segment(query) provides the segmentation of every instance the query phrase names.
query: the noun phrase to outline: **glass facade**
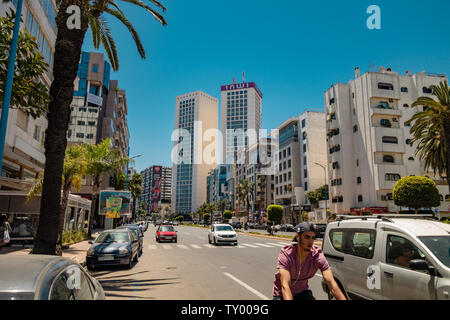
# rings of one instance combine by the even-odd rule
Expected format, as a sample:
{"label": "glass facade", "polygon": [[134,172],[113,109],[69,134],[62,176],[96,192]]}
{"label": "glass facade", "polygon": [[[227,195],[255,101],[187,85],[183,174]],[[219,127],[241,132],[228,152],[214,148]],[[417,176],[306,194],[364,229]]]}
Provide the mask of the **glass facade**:
{"label": "glass facade", "polygon": [[298,132],[298,124],[296,123],[294,123],[282,129],[279,133],[279,144],[281,145],[287,142],[293,138]]}

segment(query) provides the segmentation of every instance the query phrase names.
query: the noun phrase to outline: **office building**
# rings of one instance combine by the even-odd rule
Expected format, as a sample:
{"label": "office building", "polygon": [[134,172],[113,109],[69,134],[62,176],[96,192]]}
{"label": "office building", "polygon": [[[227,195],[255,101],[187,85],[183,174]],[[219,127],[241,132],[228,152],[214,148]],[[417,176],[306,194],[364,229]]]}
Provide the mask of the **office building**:
{"label": "office building", "polygon": [[[175,127],[176,131],[184,130],[184,135],[180,134],[179,140],[174,142],[174,149],[179,151],[174,156],[174,164],[172,170],[172,203],[171,207],[172,213],[180,214],[186,216],[197,210],[197,208],[207,201],[207,176],[209,171],[217,166],[217,139],[210,142],[204,142],[204,134],[209,130],[218,130],[218,100],[215,98],[201,91],[197,91],[176,97],[175,116]],[[204,158],[205,153],[209,153],[209,149],[213,151],[208,158]]]}

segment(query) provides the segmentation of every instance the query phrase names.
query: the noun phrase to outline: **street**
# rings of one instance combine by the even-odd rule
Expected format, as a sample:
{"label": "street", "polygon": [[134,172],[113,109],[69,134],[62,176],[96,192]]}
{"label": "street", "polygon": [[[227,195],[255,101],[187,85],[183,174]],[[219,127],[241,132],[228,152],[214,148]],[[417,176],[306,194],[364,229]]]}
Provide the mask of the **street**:
{"label": "street", "polygon": [[[237,247],[229,245],[214,246],[209,244],[207,239],[208,229],[183,226],[175,227],[178,232],[178,243],[157,243],[155,239],[155,226],[150,226],[145,234],[144,243],[144,252],[139,261],[130,271],[122,267],[102,267],[91,272],[101,283],[105,291],[107,299],[195,300],[272,300],[272,289],[277,260],[281,248],[291,242],[260,238],[239,233],[239,242]],[[326,300],[327,298],[321,287],[321,276],[320,272],[308,283],[317,300]]]}

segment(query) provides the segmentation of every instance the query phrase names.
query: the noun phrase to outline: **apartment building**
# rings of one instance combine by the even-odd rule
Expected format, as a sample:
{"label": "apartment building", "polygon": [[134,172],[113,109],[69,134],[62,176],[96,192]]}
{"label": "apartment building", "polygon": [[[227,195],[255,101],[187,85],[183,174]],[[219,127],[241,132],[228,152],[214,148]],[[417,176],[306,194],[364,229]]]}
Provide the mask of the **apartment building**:
{"label": "apartment building", "polygon": [[[400,178],[412,175],[426,175],[435,180],[443,198],[448,197],[448,187],[443,177],[435,177],[432,172],[425,172],[423,163],[415,155],[416,145],[411,145],[410,128],[404,123],[418,112],[422,111],[424,107],[412,107],[413,103],[421,96],[433,97],[429,87],[447,79],[444,75],[439,75],[422,72],[414,74],[408,72],[404,75],[382,67],[376,72],[367,72],[361,75],[359,67],[355,69],[355,78],[347,83],[338,83],[325,92],[325,102],[327,117],[327,140],[328,166],[330,186],[330,208],[333,213],[341,214],[345,213],[360,214],[366,212],[371,213],[398,212],[403,209],[395,205],[392,196],[392,190],[395,184]],[[443,202],[440,208],[442,212],[448,212],[448,206]]]}
{"label": "apartment building", "polygon": [[[207,188],[206,184],[208,172],[217,166],[217,139],[207,143],[203,141],[206,132],[213,129],[218,131],[218,100],[215,98],[201,91],[197,91],[176,97],[175,116],[175,130],[181,134],[174,143],[174,150],[178,150],[174,155],[174,164],[172,170],[172,202],[171,209],[173,214],[179,214],[187,216],[191,213],[196,211],[202,204],[206,202]],[[204,159],[202,156],[210,150],[214,150],[215,154],[213,159]],[[183,135],[181,131],[188,134]]]}
{"label": "apartment building", "polygon": [[207,178],[207,203],[215,203],[223,199],[227,199],[228,201],[228,196],[226,192],[227,180],[227,165],[219,165],[218,167],[213,169],[209,171]]}
{"label": "apartment building", "polygon": [[[45,161],[44,148],[45,131],[47,128],[48,122],[45,116],[35,119],[18,109],[11,106],[9,111],[3,163],[0,180],[0,190],[28,190],[32,181],[43,173]],[[21,31],[26,29],[29,33],[37,38],[38,47],[45,60],[50,66],[40,79],[49,88],[53,79],[52,71],[56,37],[56,25],[55,21],[56,11],[56,5],[55,1],[49,0],[40,0],[38,1],[23,1]],[[16,11],[17,0],[10,2],[0,2],[0,14],[3,18],[11,10]]]}
{"label": "apartment building", "polygon": [[325,167],[327,162],[325,121],[326,117],[325,113],[309,110],[298,116],[292,117],[287,120],[278,127],[279,132],[278,171],[275,175],[274,180],[274,197],[276,205],[282,205],[285,209],[284,223],[298,223],[302,211],[310,209],[310,204],[306,196],[307,193],[316,189],[324,185],[326,180],[325,177],[326,173],[320,165]]}

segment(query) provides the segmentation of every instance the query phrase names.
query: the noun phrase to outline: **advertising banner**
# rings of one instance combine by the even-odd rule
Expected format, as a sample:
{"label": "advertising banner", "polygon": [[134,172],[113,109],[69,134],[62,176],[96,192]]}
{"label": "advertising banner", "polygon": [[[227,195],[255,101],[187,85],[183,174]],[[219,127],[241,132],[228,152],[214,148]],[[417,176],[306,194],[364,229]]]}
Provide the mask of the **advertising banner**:
{"label": "advertising banner", "polygon": [[103,215],[109,218],[119,218],[125,216],[131,216],[130,208],[131,198],[131,192],[127,191],[100,191],[99,211],[99,215]]}
{"label": "advertising banner", "polygon": [[153,169],[152,189],[151,198],[151,211],[156,212],[158,208],[159,203],[161,196],[161,185],[162,171],[162,167],[160,166],[154,166]]}

